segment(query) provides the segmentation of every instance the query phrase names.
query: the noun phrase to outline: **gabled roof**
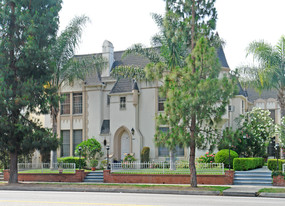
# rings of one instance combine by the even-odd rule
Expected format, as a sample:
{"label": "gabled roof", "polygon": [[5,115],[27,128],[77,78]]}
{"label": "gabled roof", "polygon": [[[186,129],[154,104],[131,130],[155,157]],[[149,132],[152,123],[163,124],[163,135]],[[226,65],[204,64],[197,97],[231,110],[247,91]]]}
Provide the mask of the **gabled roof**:
{"label": "gabled roof", "polygon": [[260,94],[257,92],[252,88],[248,88],[247,90],[248,96],[248,100],[252,102],[258,99],[268,99],[270,98],[277,99],[277,95],[278,95],[277,91],[273,89],[271,90],[263,90],[261,94]]}
{"label": "gabled roof", "polygon": [[238,83],[238,88],[239,90],[238,95],[243,95],[244,97],[248,97],[248,95],[247,91],[244,90],[241,85],[239,81],[238,81],[237,85]]}
{"label": "gabled roof", "polygon": [[117,81],[114,86],[110,92],[110,94],[121,93],[125,93],[132,92],[133,86],[133,80],[124,78],[125,79],[121,79],[117,80]]}
{"label": "gabled roof", "polygon": [[141,67],[145,67],[146,64],[149,63],[149,60],[141,56],[133,55],[129,55],[124,58],[122,58],[122,56],[125,51],[117,51],[119,52],[114,52],[114,60],[115,60],[112,66],[112,69],[118,66],[130,66],[132,65]]}
{"label": "gabled roof", "polygon": [[[125,51],[117,51],[119,52],[114,52],[114,60],[115,60],[112,66],[112,69],[118,66],[128,66],[132,65],[141,67],[145,67],[149,62],[149,60],[141,56],[133,55],[129,55],[124,58],[122,58],[122,56]],[[217,51],[217,56],[222,67],[227,68],[229,68],[222,46]],[[159,53],[159,47],[154,48],[158,50]]]}
{"label": "gabled roof", "polygon": [[219,61],[222,67],[229,68],[229,66],[226,59],[224,52],[222,47],[220,47],[217,51],[217,55],[219,59]]}

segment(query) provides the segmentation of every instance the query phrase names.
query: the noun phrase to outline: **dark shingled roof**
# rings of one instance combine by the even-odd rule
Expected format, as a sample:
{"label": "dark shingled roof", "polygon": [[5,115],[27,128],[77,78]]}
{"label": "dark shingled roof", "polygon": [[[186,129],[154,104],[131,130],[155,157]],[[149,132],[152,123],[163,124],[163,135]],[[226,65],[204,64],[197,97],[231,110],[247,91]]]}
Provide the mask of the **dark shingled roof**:
{"label": "dark shingled roof", "polygon": [[238,88],[239,90],[238,95],[243,95],[244,97],[248,97],[248,95],[247,91],[244,90],[241,85],[239,81],[238,82]]}
{"label": "dark shingled roof", "polygon": [[220,47],[217,51],[217,55],[219,59],[219,61],[222,67],[229,68],[229,66],[226,59],[224,52],[222,47]]}
{"label": "dark shingled roof", "polygon": [[132,90],[136,90],[139,91],[139,89],[136,81],[134,81],[133,84]]}
{"label": "dark shingled roof", "polygon": [[114,86],[110,92],[110,94],[118,93],[122,93],[131,92],[133,87],[133,84],[131,79],[121,79],[117,80],[117,81]]}
{"label": "dark shingled roof", "polygon": [[275,90],[267,90],[261,91],[263,92],[259,95],[258,91],[257,93],[253,88],[248,88],[247,90],[248,96],[248,100],[252,102],[260,98],[263,99],[267,99],[272,98],[277,99],[277,91]]}
{"label": "dark shingled roof", "polygon": [[[112,69],[118,66],[128,66],[132,65],[141,67],[145,67],[148,62],[149,64],[149,60],[141,56],[131,55],[129,55],[124,58],[122,58],[122,56],[125,51],[117,51],[119,52],[114,52],[114,60],[115,60],[112,66]],[[219,61],[222,67],[229,68],[222,46],[217,51],[217,55],[219,59]],[[155,48],[159,53],[159,47]]]}
{"label": "dark shingled roof", "polygon": [[[114,62],[112,66],[112,69],[118,66],[132,66],[130,65],[138,66],[143,68],[148,62],[149,64],[149,60],[141,56],[131,55],[129,55],[124,58],[122,58],[122,56],[125,51],[116,51],[118,52],[114,52]],[[131,92],[133,87],[133,82],[130,80],[125,79],[121,79],[117,81],[117,82],[114,86],[110,93],[110,94],[114,93],[118,93]],[[85,82],[86,85],[98,85],[102,83],[100,75],[96,72],[93,76],[86,77]],[[217,50],[217,54],[222,67],[229,68],[223,49],[221,48]],[[75,56],[75,58],[80,58],[89,56],[102,55],[101,53],[97,53],[99,54],[78,55]],[[159,47],[155,48],[159,53]]]}
{"label": "dark shingled roof", "polygon": [[130,66],[132,65],[141,67],[145,67],[146,64],[149,63],[149,60],[141,56],[133,55],[129,55],[124,58],[122,58],[122,56],[125,51],[117,51],[119,52],[114,52],[114,60],[115,60],[112,66],[112,69],[118,66]]}
{"label": "dark shingled roof", "polygon": [[110,132],[110,120],[103,120],[101,128],[101,134],[109,134]]}
{"label": "dark shingled roof", "polygon": [[[85,84],[88,85],[98,85],[102,83],[101,81],[101,77],[99,73],[100,72],[95,71],[92,75],[87,76],[84,81]],[[80,55],[76,55],[73,57],[77,59],[86,58],[92,58],[94,56],[102,56],[102,54],[100,53],[97,53],[93,54],[86,54]]]}

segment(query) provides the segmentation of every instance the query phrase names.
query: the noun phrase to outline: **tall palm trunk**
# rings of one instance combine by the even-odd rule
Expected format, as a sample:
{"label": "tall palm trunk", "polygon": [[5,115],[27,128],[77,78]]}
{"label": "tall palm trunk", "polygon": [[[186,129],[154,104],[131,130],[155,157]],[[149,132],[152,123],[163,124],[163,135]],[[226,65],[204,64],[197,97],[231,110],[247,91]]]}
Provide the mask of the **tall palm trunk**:
{"label": "tall palm trunk", "polygon": [[174,150],[170,150],[170,170],[176,170],[175,163],[175,161]]}
{"label": "tall palm trunk", "polygon": [[[53,134],[57,136],[57,123],[58,109],[53,106],[51,106],[51,110],[52,122],[52,130]],[[53,164],[57,162],[57,154],[56,150],[52,150],[50,156],[50,165],[51,163],[50,167],[53,168]]]}
{"label": "tall palm trunk", "polygon": [[[196,166],[195,168],[195,151],[196,147],[195,140],[196,119],[195,113],[194,115],[193,113],[191,117],[191,121],[190,132],[191,132],[190,137],[190,154],[189,165],[190,171],[191,187],[197,187]],[[192,5],[192,9],[191,32],[191,51],[193,51],[195,47],[195,14],[196,16],[195,8],[195,4],[193,1]],[[192,56],[192,73],[194,74],[196,71],[195,58],[193,54]]]}

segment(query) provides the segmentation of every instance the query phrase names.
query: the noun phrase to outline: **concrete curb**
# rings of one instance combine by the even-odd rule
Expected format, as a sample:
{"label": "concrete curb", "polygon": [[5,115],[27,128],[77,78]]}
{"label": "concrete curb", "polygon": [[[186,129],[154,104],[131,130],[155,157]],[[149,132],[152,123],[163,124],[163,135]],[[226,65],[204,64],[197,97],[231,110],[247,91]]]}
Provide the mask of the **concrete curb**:
{"label": "concrete curb", "polygon": [[160,194],[166,194],[187,195],[200,195],[215,196],[219,196],[221,192],[217,191],[190,191],[176,190],[178,191],[172,190],[154,190],[134,189],[130,190],[130,189],[110,188],[71,188],[73,187],[66,188],[48,187],[42,188],[44,187],[29,187],[9,186],[0,186],[0,190],[11,190],[32,191],[58,191],[81,192],[103,192],[124,193],[139,193]]}
{"label": "concrete curb", "polygon": [[257,192],[227,192],[226,190],[224,191],[223,192],[223,196],[238,196],[251,197],[255,197],[257,196]]}
{"label": "concrete curb", "polygon": [[285,193],[261,193],[260,192],[259,197],[264,197],[279,198],[285,198]]}

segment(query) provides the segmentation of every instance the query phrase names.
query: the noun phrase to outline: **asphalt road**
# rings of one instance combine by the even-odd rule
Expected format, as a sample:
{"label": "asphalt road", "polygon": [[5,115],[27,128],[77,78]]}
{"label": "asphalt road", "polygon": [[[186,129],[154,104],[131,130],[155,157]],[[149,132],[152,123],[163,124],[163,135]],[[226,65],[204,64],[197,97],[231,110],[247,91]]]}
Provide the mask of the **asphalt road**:
{"label": "asphalt road", "polygon": [[75,205],[82,206],[86,205],[93,206],[178,206],[182,205],[205,206],[261,206],[265,205],[278,206],[285,206],[285,200],[280,198],[243,197],[216,196],[176,195],[168,195],[146,194],[114,193],[68,192],[54,192],[32,191],[2,191],[0,193],[0,206],[64,206]]}

